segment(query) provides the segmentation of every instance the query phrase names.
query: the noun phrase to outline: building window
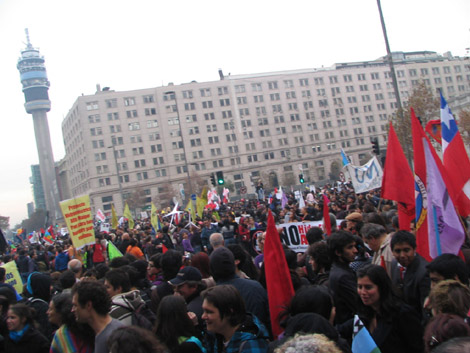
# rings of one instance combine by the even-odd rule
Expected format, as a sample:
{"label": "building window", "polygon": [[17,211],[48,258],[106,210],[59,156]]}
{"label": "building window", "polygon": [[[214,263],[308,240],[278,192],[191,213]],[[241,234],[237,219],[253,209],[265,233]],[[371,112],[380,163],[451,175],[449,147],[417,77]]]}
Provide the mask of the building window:
{"label": "building window", "polygon": [[150,103],[154,102],[154,96],[152,95],[147,95],[143,96],[143,102],[146,103]]}
{"label": "building window", "polygon": [[135,98],[133,97],[126,97],[128,98],[124,98],[124,105],[127,106],[131,106],[135,105]]}

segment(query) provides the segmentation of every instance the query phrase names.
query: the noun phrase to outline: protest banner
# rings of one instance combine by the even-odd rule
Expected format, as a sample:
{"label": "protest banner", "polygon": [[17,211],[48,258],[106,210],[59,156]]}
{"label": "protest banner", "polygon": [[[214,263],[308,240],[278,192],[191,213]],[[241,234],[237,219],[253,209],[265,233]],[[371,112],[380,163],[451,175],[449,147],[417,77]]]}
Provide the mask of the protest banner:
{"label": "protest banner", "polygon": [[90,200],[88,195],[87,195],[63,201],[60,204],[63,215],[70,233],[70,237],[73,243],[73,246],[78,250],[87,245],[95,244],[95,237],[93,225],[93,219],[90,206]]}
{"label": "protest banner", "polygon": [[350,163],[345,166],[349,173],[356,194],[362,193],[371,190],[375,189],[380,188],[382,184],[383,172],[381,167],[375,155],[369,162],[362,166],[355,166]]}
{"label": "protest banner", "polygon": [[[305,222],[285,223],[278,226],[278,227],[282,227],[282,232],[280,235],[282,243],[287,245],[290,249],[296,252],[305,252],[308,247],[308,242],[306,236],[309,229],[313,227],[318,227],[322,228],[324,222],[320,221],[313,221],[309,222]],[[337,220],[338,226],[344,220]]]}
{"label": "protest banner", "polygon": [[5,283],[6,283],[14,287],[18,294],[23,292],[23,283],[15,262],[16,261],[11,261],[1,266],[2,267],[4,268],[6,272],[5,277]]}

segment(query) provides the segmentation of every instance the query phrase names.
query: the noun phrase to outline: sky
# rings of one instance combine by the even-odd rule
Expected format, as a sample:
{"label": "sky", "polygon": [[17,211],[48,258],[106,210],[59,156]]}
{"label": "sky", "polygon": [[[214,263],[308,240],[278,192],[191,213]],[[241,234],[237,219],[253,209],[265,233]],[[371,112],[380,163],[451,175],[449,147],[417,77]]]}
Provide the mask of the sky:
{"label": "sky", "polygon": [[[9,216],[11,228],[27,217],[26,203],[33,201],[32,187],[29,182],[32,164],[38,164],[38,159],[32,117],[25,112],[23,94],[16,63],[26,42],[24,29],[28,28],[32,45],[40,50],[45,59],[50,86],[49,96],[53,106],[48,115],[54,158],[58,162],[65,154],[60,124],[79,95],[95,94],[97,84],[118,91],[157,87],[170,83],[179,84],[195,80],[199,82],[218,80],[218,68],[233,75],[308,68],[328,67],[335,63],[373,60],[386,55],[385,47],[376,0],[294,0],[290,1],[266,0],[172,0],[135,0],[131,1],[111,0],[0,0],[0,152],[0,216]],[[456,56],[463,56],[470,45],[470,0],[381,0],[391,51],[416,51],[427,50],[442,53],[449,51]]]}

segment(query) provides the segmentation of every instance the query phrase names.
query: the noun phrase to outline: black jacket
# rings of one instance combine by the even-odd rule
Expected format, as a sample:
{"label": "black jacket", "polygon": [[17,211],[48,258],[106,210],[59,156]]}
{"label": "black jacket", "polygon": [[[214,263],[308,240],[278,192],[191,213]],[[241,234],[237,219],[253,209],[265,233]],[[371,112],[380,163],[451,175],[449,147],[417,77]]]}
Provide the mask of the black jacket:
{"label": "black jacket", "polygon": [[339,262],[334,262],[329,273],[329,287],[332,293],[336,309],[335,324],[340,324],[352,318],[358,307],[359,299],[357,292],[357,280],[355,272],[347,264]]}
{"label": "black jacket", "polygon": [[46,337],[33,327],[30,327],[24,334],[22,338],[16,343],[10,339],[9,335],[5,335],[4,348],[4,352],[25,353],[48,353],[50,348],[50,343]]}

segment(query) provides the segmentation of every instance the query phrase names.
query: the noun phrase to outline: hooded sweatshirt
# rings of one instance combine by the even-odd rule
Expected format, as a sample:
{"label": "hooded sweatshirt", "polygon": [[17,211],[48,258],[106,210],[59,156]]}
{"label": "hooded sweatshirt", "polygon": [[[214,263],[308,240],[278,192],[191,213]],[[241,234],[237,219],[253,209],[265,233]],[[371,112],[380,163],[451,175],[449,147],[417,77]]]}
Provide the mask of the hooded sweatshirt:
{"label": "hooded sweatshirt", "polygon": [[110,313],[111,317],[112,317],[120,321],[125,325],[128,326],[132,325],[132,312],[136,310],[140,305],[145,304],[144,300],[141,297],[139,290],[132,290],[132,291],[116,295],[112,299],[112,304]]}

